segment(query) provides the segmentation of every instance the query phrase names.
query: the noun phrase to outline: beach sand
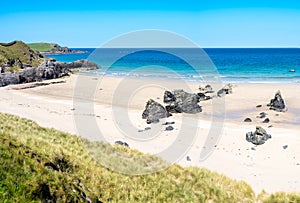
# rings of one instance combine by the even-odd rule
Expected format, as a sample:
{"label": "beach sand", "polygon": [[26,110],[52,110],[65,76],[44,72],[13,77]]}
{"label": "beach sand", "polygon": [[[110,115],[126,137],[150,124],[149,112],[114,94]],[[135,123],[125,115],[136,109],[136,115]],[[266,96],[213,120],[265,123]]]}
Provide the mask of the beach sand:
{"label": "beach sand", "polygon": [[[118,140],[126,141],[133,148],[145,152],[157,154],[172,146],[190,149],[175,161],[184,166],[195,166],[204,167],[238,180],[243,180],[250,184],[257,194],[263,189],[268,192],[284,191],[289,192],[300,191],[300,84],[233,84],[233,94],[227,95],[222,99],[218,98],[200,103],[204,111],[196,115],[176,114],[162,121],[174,121],[174,131],[165,131],[165,126],[160,124],[148,125],[141,117],[147,100],[151,98],[162,103],[164,90],[181,89],[197,93],[200,84],[195,82],[161,81],[105,77],[101,79],[94,77],[73,75],[70,77],[58,79],[52,81],[64,81],[60,83],[19,90],[14,89],[25,85],[16,85],[0,88],[0,111],[13,114],[34,120],[42,126],[49,127],[79,135],[95,141],[100,135],[108,142],[113,143]],[[254,131],[256,126],[262,126],[273,137],[262,145],[256,146],[246,141],[245,136],[247,132]],[[269,110],[267,105],[278,90],[280,90],[288,108],[287,112],[277,112]],[[220,131],[215,139],[217,140],[206,159],[200,161],[200,154],[203,149],[210,148],[204,144],[211,130]],[[137,137],[138,131],[150,126],[149,134],[154,131],[155,136],[150,139],[139,140],[130,135],[131,129]],[[182,129],[189,129],[193,134],[191,144],[177,138]],[[262,123],[263,119],[257,117],[260,112],[265,112],[270,120],[270,123]],[[223,104],[226,112],[225,118],[222,120],[222,110]],[[247,116],[254,121],[250,123],[243,122]],[[97,132],[91,131],[97,123]],[[146,131],[139,134],[147,137]],[[221,112],[212,113],[216,109]],[[256,105],[263,105],[258,109]],[[196,126],[197,132],[193,131]],[[287,145],[286,150],[282,147]]]}

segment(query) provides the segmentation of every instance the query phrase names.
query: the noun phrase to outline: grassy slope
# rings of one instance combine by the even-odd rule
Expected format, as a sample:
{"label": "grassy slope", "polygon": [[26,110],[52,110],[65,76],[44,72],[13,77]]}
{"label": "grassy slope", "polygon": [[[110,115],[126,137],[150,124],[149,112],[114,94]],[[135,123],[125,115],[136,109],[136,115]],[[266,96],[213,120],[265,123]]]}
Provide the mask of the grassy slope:
{"label": "grassy slope", "polygon": [[54,43],[47,43],[41,42],[39,43],[31,43],[27,44],[30,48],[36,51],[43,52],[49,51],[53,49],[54,47]]}
{"label": "grassy slope", "polygon": [[21,41],[17,41],[17,42],[9,46],[4,46],[0,44],[0,67],[2,63],[3,64],[7,63],[8,60],[17,59],[18,59],[24,64],[28,64],[35,67],[41,63],[42,59],[40,55],[29,48],[26,44]]}
{"label": "grassy slope", "polygon": [[[238,182],[221,175],[202,168],[189,167],[185,168],[174,165],[163,171],[143,176],[128,176],[113,172],[101,166],[89,155],[84,146],[98,146],[97,151],[107,155],[104,159],[111,159],[109,152],[116,151],[126,152],[130,156],[136,158],[132,164],[139,163],[137,156],[140,152],[102,143],[92,143],[72,135],[51,129],[38,126],[35,122],[15,116],[0,113],[0,202],[21,202],[49,200],[60,202],[83,202],[84,195],[94,202],[98,200],[105,202],[227,202],[252,202],[257,200],[250,186],[243,182]],[[293,200],[300,200],[299,195],[278,193],[272,196],[261,194],[260,198],[270,202]],[[156,157],[149,155],[145,155],[147,162],[156,162],[160,164],[165,162]]]}

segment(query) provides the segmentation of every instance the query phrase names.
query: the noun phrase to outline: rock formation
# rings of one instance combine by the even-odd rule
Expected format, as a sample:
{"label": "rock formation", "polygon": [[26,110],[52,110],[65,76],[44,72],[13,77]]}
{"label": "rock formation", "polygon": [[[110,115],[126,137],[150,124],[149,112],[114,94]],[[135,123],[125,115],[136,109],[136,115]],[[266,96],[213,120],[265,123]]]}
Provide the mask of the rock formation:
{"label": "rock formation", "polygon": [[286,110],[285,102],[284,101],[281,95],[280,91],[278,91],[275,95],[274,99],[271,99],[270,103],[268,105],[272,111],[273,110],[274,110],[278,112],[285,112]]}
{"label": "rock formation", "polygon": [[246,139],[247,141],[252,143],[256,145],[261,145],[265,143],[265,141],[266,141],[271,138],[271,135],[267,134],[267,132],[261,127],[257,126],[255,132],[248,132],[246,135]]}
{"label": "rock formation", "polygon": [[58,78],[69,75],[71,73],[76,71],[85,70],[92,70],[100,68],[95,64],[91,62],[89,62],[85,60],[81,60],[69,63],[54,62],[52,61],[46,60],[46,61],[36,68],[37,67],[29,67],[21,69],[18,73],[13,73],[9,72],[0,74],[0,87],[12,84],[17,84],[31,82],[40,81],[46,79],[51,79]]}
{"label": "rock formation", "polygon": [[227,94],[231,94],[232,92],[232,85],[230,84],[225,85],[222,89],[221,89],[217,92],[217,96],[221,97]]}
{"label": "rock formation", "polygon": [[158,123],[159,121],[159,119],[168,117],[168,115],[169,115],[164,106],[163,107],[160,103],[153,101],[155,100],[150,99],[147,103],[145,107],[145,109],[142,114],[142,118],[144,119],[148,119],[146,121],[148,124],[153,123]]}
{"label": "rock formation", "polygon": [[197,94],[189,93],[186,92],[182,90],[175,90],[172,92],[166,91],[164,95],[164,103],[168,104],[166,107],[167,111],[171,113],[183,113],[181,112],[193,114],[198,113],[202,111],[202,109],[198,104],[200,98],[199,97]]}

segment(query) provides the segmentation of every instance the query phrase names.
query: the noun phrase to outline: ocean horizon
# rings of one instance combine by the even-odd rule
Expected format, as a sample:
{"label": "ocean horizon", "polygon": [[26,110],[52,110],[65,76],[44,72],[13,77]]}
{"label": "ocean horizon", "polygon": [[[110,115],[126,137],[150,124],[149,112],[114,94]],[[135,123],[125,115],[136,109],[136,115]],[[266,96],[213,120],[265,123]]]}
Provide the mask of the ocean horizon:
{"label": "ocean horizon", "polygon": [[[115,77],[130,77],[147,78],[170,79],[183,79],[189,81],[202,81],[207,76],[213,76],[220,79],[225,83],[300,83],[300,48],[207,48],[201,49],[205,52],[199,52],[200,49],[188,48],[165,48],[166,52],[162,51],[150,50],[141,51],[133,48],[107,48],[103,49],[89,48],[71,48],[74,50],[82,50],[87,52],[80,54],[55,54],[47,56],[62,62],[69,62],[82,59],[87,59],[98,64],[103,68],[88,73],[99,76],[103,75]],[[203,64],[198,61],[201,70],[195,71],[193,67],[189,64],[190,61],[197,62],[201,57],[211,61]],[[178,56],[173,56],[167,53],[175,50]],[[180,56],[184,56],[188,61],[183,60]],[[165,50],[160,48],[158,50]],[[116,57],[118,60],[114,61]],[[122,58],[117,57],[122,56]]]}

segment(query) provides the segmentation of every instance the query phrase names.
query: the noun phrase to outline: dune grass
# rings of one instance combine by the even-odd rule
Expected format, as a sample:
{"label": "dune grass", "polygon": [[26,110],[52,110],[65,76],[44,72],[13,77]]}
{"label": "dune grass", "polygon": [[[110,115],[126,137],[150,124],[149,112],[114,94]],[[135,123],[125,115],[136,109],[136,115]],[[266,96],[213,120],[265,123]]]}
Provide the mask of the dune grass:
{"label": "dune grass", "polygon": [[28,43],[27,45],[32,49],[36,51],[43,52],[51,51],[54,47],[55,44],[53,43],[49,43],[41,42],[39,43]]}
{"label": "dune grass", "polygon": [[[142,165],[165,165],[164,161],[157,157],[119,146],[112,146],[106,143],[92,142],[64,132],[38,126],[35,122],[12,115],[0,113],[0,202],[84,202],[88,201],[95,202],[254,202],[258,199],[249,185],[242,181],[237,181],[203,168],[189,167],[185,168],[175,164],[162,171],[145,175],[126,175],[114,172],[104,167],[96,161],[98,156],[103,156],[103,160],[110,160],[115,157],[115,152],[127,153],[132,159],[128,159],[132,169]],[[265,194],[259,196],[260,201],[271,202],[286,200],[299,200],[299,195],[278,193],[270,196]],[[117,160],[119,164],[127,164],[121,162]],[[138,157],[142,154],[142,160]],[[86,150],[88,148],[93,150]]]}

